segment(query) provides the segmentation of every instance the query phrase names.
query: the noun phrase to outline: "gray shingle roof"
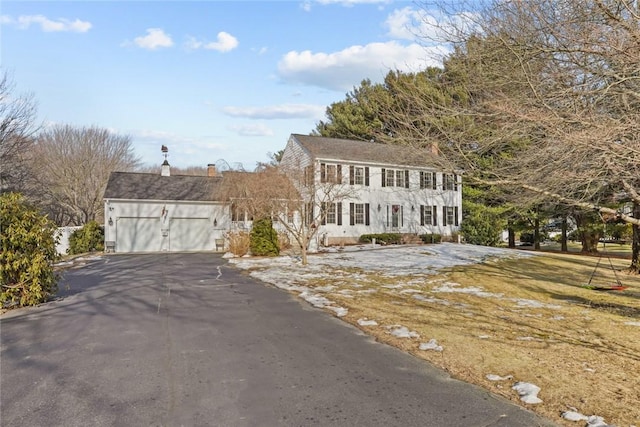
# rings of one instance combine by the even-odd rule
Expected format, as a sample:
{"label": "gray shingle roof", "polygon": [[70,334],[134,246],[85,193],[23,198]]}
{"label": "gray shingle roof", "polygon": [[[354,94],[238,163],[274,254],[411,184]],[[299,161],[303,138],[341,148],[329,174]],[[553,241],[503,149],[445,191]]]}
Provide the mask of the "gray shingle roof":
{"label": "gray shingle roof", "polygon": [[158,174],[122,172],[112,172],[109,179],[104,195],[105,199],[161,200],[166,201],[220,201],[219,193],[221,177],[174,175],[176,176],[162,176]]}
{"label": "gray shingle roof", "polygon": [[363,141],[296,134],[290,135],[315,158],[319,160],[341,160],[359,162],[428,167],[433,165],[429,160],[430,155],[427,150],[404,146],[394,145]]}

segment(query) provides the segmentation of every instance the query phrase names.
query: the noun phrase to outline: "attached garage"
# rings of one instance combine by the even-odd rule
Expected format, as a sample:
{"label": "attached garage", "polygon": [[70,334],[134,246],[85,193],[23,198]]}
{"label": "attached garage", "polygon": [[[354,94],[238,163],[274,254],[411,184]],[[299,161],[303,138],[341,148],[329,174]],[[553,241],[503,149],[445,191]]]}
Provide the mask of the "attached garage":
{"label": "attached garage", "polygon": [[209,218],[172,218],[170,222],[169,235],[169,251],[210,251],[215,249],[215,241],[213,235],[213,227]]}
{"label": "attached garage", "polygon": [[221,242],[230,225],[229,205],[220,199],[220,190],[221,176],[203,176],[171,175],[166,171],[162,175],[145,173],[115,172],[111,174],[105,193],[105,247],[119,253],[154,252],[214,251],[223,249],[216,241]]}
{"label": "attached garage", "polygon": [[115,248],[116,252],[157,252],[162,250],[162,236],[160,224],[160,218],[135,218],[121,217],[117,219],[116,230],[116,243]]}

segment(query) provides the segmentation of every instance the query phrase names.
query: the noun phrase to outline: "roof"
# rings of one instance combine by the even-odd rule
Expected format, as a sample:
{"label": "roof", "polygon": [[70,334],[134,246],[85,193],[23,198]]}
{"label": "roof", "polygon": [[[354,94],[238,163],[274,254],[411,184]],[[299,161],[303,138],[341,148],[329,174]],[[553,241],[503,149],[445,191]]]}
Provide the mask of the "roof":
{"label": "roof", "polygon": [[149,200],[182,201],[220,201],[220,183],[222,179],[220,176],[213,177],[205,176],[191,176],[183,175],[163,176],[153,173],[111,172],[103,198],[108,199]]}
{"label": "roof", "polygon": [[295,134],[290,135],[317,160],[339,160],[359,162],[428,167],[434,163],[429,161],[430,153],[426,150],[406,146],[385,144],[365,141],[332,138]]}

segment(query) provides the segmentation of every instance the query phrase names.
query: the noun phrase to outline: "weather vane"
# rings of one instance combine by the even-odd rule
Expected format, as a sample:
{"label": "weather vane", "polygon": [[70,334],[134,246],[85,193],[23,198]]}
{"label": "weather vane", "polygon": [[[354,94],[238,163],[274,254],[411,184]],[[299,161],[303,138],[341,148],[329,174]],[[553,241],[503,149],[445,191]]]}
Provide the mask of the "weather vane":
{"label": "weather vane", "polygon": [[164,156],[166,162],[167,159],[168,153],[168,147],[166,145],[162,145],[161,150]]}

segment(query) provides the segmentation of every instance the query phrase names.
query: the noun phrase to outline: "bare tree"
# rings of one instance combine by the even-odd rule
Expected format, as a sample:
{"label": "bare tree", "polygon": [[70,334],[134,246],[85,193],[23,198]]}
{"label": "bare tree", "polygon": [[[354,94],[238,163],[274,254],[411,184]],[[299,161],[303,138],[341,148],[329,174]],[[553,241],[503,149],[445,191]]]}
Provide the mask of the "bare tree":
{"label": "bare tree", "polygon": [[25,191],[28,181],[28,157],[33,141],[33,136],[39,127],[35,124],[36,114],[36,105],[32,95],[17,95],[13,94],[15,87],[5,70],[0,79],[0,192],[9,191]]}
{"label": "bare tree", "polygon": [[110,173],[114,171],[128,171],[133,169],[139,164],[139,159],[134,153],[130,137],[113,134],[106,129],[95,127],[86,127],[78,128],[68,125],[60,125],[44,131],[38,136],[34,149],[34,157],[32,163],[32,172],[45,193],[42,202],[55,214],[60,225],[81,225],[92,220],[100,220],[103,206],[102,199]]}
{"label": "bare tree", "polygon": [[353,195],[353,191],[349,186],[339,182],[320,183],[318,179],[314,179],[316,173],[311,166],[288,168],[282,166],[263,165],[255,172],[224,172],[223,186],[226,197],[232,203],[232,216],[236,216],[235,212],[246,212],[251,219],[272,218],[275,229],[284,230],[300,250],[301,261],[305,266],[308,262],[308,253],[321,225],[327,217],[329,207]]}
{"label": "bare tree", "polygon": [[[448,16],[456,17],[432,29],[439,42],[447,41],[455,50],[444,60],[444,71],[438,82],[444,87],[454,84],[463,86],[466,101],[444,105],[437,103],[410,84],[396,89],[394,95],[400,104],[413,106],[410,110],[387,111],[393,122],[402,124],[391,135],[382,133],[378,137],[403,141],[408,144],[424,144],[425,140],[436,141],[443,168],[465,168],[467,179],[508,189],[519,199],[535,204],[549,202],[586,209],[640,226],[640,219],[621,208],[623,203],[638,203],[640,199],[640,22],[639,3],[634,0],[544,0],[467,2],[469,13],[462,13],[460,2],[435,1]],[[424,12],[432,10],[433,2],[424,3]],[[433,20],[425,19],[425,25],[433,25]]]}

